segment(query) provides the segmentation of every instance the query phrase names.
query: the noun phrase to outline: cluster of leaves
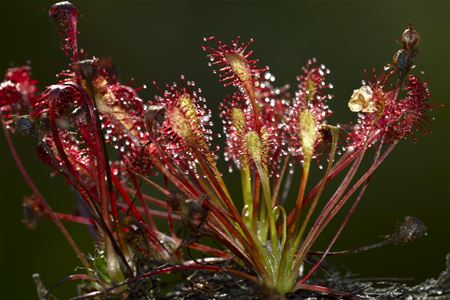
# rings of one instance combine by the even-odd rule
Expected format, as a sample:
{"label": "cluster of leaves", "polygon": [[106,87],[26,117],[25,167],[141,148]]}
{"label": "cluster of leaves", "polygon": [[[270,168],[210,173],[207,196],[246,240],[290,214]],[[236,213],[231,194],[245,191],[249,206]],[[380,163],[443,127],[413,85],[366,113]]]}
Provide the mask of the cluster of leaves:
{"label": "cluster of leaves", "polygon": [[[284,294],[299,289],[334,292],[328,289],[308,284],[307,280],[320,265],[343,230],[365,191],[373,173],[401,140],[424,128],[428,119],[423,115],[431,109],[427,84],[410,73],[417,50],[419,36],[411,26],[402,34],[402,49],[395,55],[392,66],[352,93],[349,108],[358,113],[356,126],[336,127],[328,124],[330,91],[334,87],[325,80],[330,71],[312,59],[302,68],[295,93],[291,93],[288,86],[275,87],[273,76],[253,58],[249,48],[253,41],[242,43],[239,38],[227,44],[215,38],[206,38],[203,48],[222,83],[235,87],[235,92],[225,98],[220,107],[226,138],[225,158],[241,175],[242,195],[231,195],[218,167],[219,148],[214,145],[210,110],[195,83],[182,77],[180,84],[166,85],[154,99],[145,101],[138,97],[137,90],[119,82],[108,62],[79,51],[77,40],[77,10],[70,2],[61,2],[51,6],[50,15],[57,24],[63,39],[62,48],[70,60],[69,68],[60,73],[60,81],[39,92],[27,66],[9,69],[0,87],[0,116],[7,141],[18,167],[34,194],[25,198],[26,224],[33,228],[40,217],[48,217],[56,224],[79,258],[86,274],[73,275],[70,279],[88,281],[83,292],[89,297],[109,297],[146,291],[145,279],[179,270],[203,270],[230,273],[261,284],[270,292]],[[75,215],[54,212],[26,171],[12,143],[11,133],[19,132],[36,139],[38,157],[65,179],[73,191],[80,212]],[[358,193],[336,232],[318,261],[304,275],[303,266],[316,240],[357,191]],[[96,251],[93,256],[84,255],[61,220],[86,224],[92,233]],[[327,167],[318,183],[308,191],[308,177],[314,160],[326,160]],[[322,210],[314,217],[321,195],[328,183],[347,170],[331,197],[325,200]],[[302,174],[296,193],[291,187],[290,168],[298,168]],[[374,156],[369,168],[358,174],[363,159],[370,153],[373,148]],[[199,237],[210,237],[224,247],[213,247],[200,241]],[[339,159],[334,158],[342,135],[345,152]],[[141,184],[149,185],[159,196],[146,195]],[[178,227],[186,228],[190,238],[179,237]],[[223,266],[230,259],[243,268]],[[192,260],[191,251],[203,254],[202,258]],[[292,211],[286,211],[285,203],[294,205]],[[163,225],[156,218],[166,220]]]}

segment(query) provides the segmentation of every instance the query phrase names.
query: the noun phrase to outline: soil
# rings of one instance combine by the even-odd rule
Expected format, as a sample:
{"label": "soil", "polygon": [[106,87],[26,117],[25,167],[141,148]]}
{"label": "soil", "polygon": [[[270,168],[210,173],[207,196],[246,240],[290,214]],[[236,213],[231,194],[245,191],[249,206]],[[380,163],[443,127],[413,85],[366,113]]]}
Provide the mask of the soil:
{"label": "soil", "polygon": [[[78,300],[85,299],[122,300],[126,299],[135,300],[229,300],[308,300],[339,299],[364,300],[368,299],[387,300],[399,299],[412,300],[450,300],[450,252],[447,256],[445,269],[435,278],[428,279],[418,285],[409,285],[396,278],[381,278],[375,279],[355,277],[351,272],[342,273],[339,269],[333,266],[324,265],[326,277],[320,278],[311,278],[306,284],[327,287],[333,293],[323,293],[301,290],[283,297],[270,295],[255,283],[224,272],[209,272],[205,271],[185,272],[180,271],[170,275],[162,275],[139,280],[133,283],[129,281],[129,288],[121,292],[116,286],[116,293],[108,293],[89,290],[89,286],[79,284],[79,297],[71,298]],[[37,284],[38,298],[42,300],[56,299],[51,294],[41,283],[38,273],[33,276]],[[239,269],[235,265],[233,269]]]}
{"label": "soil", "polygon": [[[335,295],[311,292],[307,291],[298,291],[295,293],[287,295],[285,299],[290,300],[341,299],[374,299],[387,300],[394,299],[417,300],[427,299],[428,300],[439,300],[450,299],[450,254],[447,254],[446,269],[436,278],[428,279],[418,285],[410,286],[402,282],[387,278],[378,280],[358,279],[347,273],[344,275],[336,270],[329,272],[326,278],[320,279],[312,279],[310,284],[320,285],[328,287],[335,290],[348,292],[349,296],[341,297]],[[196,299],[202,300],[205,299],[231,300],[246,299],[252,300],[267,299],[274,299],[276,298],[267,296],[261,288],[252,283],[225,273],[219,273],[197,272],[189,278],[188,284],[178,284],[176,289],[171,288],[169,292],[165,293],[165,297],[157,297],[164,300],[175,299],[185,300]]]}

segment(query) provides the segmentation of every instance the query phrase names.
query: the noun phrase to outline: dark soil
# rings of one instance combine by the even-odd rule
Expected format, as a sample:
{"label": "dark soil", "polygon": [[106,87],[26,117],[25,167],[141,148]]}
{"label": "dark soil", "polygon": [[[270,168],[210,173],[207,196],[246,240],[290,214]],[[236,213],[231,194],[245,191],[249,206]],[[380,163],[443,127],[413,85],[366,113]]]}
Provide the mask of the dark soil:
{"label": "dark soil", "polygon": [[[433,300],[439,300],[450,299],[450,254],[448,254],[445,270],[436,278],[429,279],[415,286],[410,286],[400,281],[387,278],[383,280],[358,279],[349,274],[344,275],[336,270],[330,271],[325,279],[314,279],[309,283],[328,287],[332,289],[349,293],[347,297],[342,297],[330,294],[317,293],[306,291],[301,291],[285,296],[289,300],[298,300],[303,299],[307,300],[322,299],[377,299],[386,300],[395,299],[418,300],[426,299]],[[158,297],[158,299],[181,299],[185,300],[192,299],[228,299],[232,300],[245,299],[253,300],[262,299],[277,299],[266,294],[261,288],[245,280],[240,279],[225,273],[216,273],[198,272],[189,278],[188,284],[177,285],[177,288],[173,289],[163,297]]]}
{"label": "dark soil", "polygon": [[[363,300],[370,299],[389,300],[394,299],[417,300],[450,300],[450,254],[447,254],[445,269],[435,278],[428,279],[417,285],[409,285],[400,279],[391,278],[377,279],[355,277],[351,272],[343,273],[334,266],[322,265],[326,275],[322,278],[312,278],[306,284],[326,287],[333,292],[323,293],[301,290],[287,295],[283,298],[276,295],[271,295],[260,286],[254,283],[229,274],[225,272],[209,272],[205,271],[189,272],[176,272],[171,275],[163,275],[142,279],[138,281],[128,283],[128,289],[120,291],[120,286],[115,287],[115,292],[90,290],[89,285],[79,285],[79,297],[71,298],[78,300],[96,299],[109,300],[123,300],[127,299],[134,300],[207,300],[211,299],[224,300],[260,300],[264,299],[275,300],[310,300],[333,299],[359,299]],[[50,300],[57,299],[43,285],[38,274],[33,275],[37,285],[38,298],[42,300]],[[228,262],[226,267],[231,267]]]}

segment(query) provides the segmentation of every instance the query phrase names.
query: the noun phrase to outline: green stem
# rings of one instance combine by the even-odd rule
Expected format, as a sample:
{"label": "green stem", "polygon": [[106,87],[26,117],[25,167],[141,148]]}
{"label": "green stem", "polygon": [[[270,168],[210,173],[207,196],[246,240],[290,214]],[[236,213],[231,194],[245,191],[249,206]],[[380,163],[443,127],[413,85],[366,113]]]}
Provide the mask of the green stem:
{"label": "green stem", "polygon": [[241,168],[241,178],[242,188],[244,207],[245,211],[243,217],[245,222],[250,229],[252,225],[253,211],[253,206],[252,197],[251,184],[250,169],[248,165],[246,166]]}
{"label": "green stem", "polygon": [[309,175],[310,167],[310,163],[311,157],[305,156],[303,171],[297,198],[296,205],[292,213],[293,217],[290,224],[288,224],[287,240],[286,245],[282,250],[281,259],[279,265],[278,271],[276,276],[277,288],[280,291],[284,291],[286,292],[290,290],[290,286],[294,284],[295,280],[289,274],[296,271],[292,271],[292,264],[295,258],[296,248],[294,248],[294,241],[293,237],[297,224],[296,222],[300,214],[302,204]]}
{"label": "green stem", "polygon": [[282,224],[281,231],[281,249],[283,249],[285,245],[287,233],[287,216],[284,207],[280,206],[276,206],[275,208],[274,206],[274,214],[277,216],[278,213],[278,217],[274,220],[277,221],[279,216],[280,217],[281,217],[282,222],[280,223]]}
{"label": "green stem", "polygon": [[282,181],[283,181],[284,175],[286,172],[287,167],[289,162],[289,154],[284,160],[282,166],[281,171],[280,169],[279,177],[275,185],[274,186],[272,196],[272,202],[274,206],[278,204],[280,202],[278,198],[278,196]]}
{"label": "green stem", "polygon": [[[259,163],[255,163],[257,169],[261,180],[263,191],[264,204],[265,204],[268,217],[269,221],[270,237],[271,241],[274,261],[274,265],[278,264],[279,258],[279,243],[276,228],[274,213],[272,206],[272,204],[269,180],[267,174],[267,170]],[[260,222],[265,222],[265,220],[261,218]]]}
{"label": "green stem", "polygon": [[[326,180],[324,180],[320,187],[318,192],[310,206],[306,216],[302,224],[299,232],[295,240],[293,246],[296,250],[302,238],[306,228],[313,213],[317,205],[326,184]],[[332,134],[332,141],[330,151],[327,168],[325,172],[324,178],[327,178],[333,164],[335,155],[337,149],[337,145],[339,137],[338,132],[339,129],[335,127],[329,127]]]}
{"label": "green stem", "polygon": [[[296,237],[294,241],[290,240],[289,242],[290,246],[285,248],[283,252],[282,259],[280,263],[280,267],[279,271],[277,275],[277,282],[284,282],[284,289],[290,290],[290,285],[294,284],[294,279],[292,279],[290,284],[288,278],[291,278],[287,275],[292,271],[291,267],[294,260],[295,254],[301,240],[311,217],[316,207],[322,193],[327,182],[326,180],[323,180],[319,188],[318,192],[314,198],[308,211],[304,221],[303,221],[299,232]],[[338,128],[329,126],[332,133],[332,140],[327,168],[325,172],[324,178],[327,178],[329,173],[332,168],[337,147],[338,139],[339,135],[338,132]],[[302,176],[305,177],[305,174]]]}

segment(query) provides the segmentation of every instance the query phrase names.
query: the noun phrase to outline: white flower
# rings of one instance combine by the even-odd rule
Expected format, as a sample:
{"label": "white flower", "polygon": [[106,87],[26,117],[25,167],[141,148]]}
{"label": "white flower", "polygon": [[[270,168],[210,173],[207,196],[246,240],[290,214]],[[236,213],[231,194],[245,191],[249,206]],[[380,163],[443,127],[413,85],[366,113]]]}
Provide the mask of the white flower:
{"label": "white flower", "polygon": [[349,108],[353,112],[373,112],[375,111],[375,107],[373,101],[372,102],[373,92],[369,85],[364,85],[358,89],[354,90],[352,95],[348,103]]}

